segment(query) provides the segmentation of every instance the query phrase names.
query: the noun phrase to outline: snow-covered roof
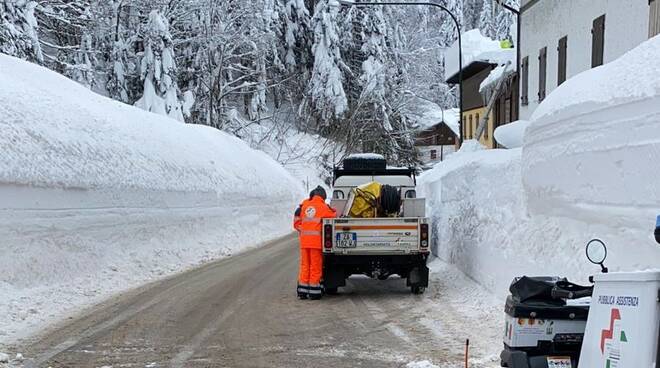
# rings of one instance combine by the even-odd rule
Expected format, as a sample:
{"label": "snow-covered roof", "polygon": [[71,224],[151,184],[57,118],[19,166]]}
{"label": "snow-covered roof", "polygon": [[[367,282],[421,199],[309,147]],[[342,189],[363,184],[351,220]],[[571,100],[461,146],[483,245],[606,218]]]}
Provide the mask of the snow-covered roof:
{"label": "snow-covered roof", "polygon": [[413,123],[413,128],[420,130],[425,130],[442,123],[446,125],[458,136],[460,135],[459,112],[459,108],[443,109],[438,105],[430,101],[417,98],[407,109],[406,115]]}
{"label": "snow-covered roof", "polygon": [[[482,35],[479,29],[474,29],[462,34],[462,51],[463,69],[467,68],[471,64],[477,62],[482,62],[499,65],[503,65],[510,61],[515,66],[516,54],[516,49],[503,49],[499,41],[493,40],[488,37]],[[458,57],[459,53],[458,46],[458,40],[445,51],[445,70],[446,80],[451,80],[459,73],[459,66]]]}
{"label": "snow-covered roof", "polygon": [[507,63],[498,66],[490,72],[488,76],[482,81],[479,88],[479,92],[482,93],[489,92],[495,88],[496,88],[498,81],[503,77],[507,77],[515,72],[515,67],[513,63]]}

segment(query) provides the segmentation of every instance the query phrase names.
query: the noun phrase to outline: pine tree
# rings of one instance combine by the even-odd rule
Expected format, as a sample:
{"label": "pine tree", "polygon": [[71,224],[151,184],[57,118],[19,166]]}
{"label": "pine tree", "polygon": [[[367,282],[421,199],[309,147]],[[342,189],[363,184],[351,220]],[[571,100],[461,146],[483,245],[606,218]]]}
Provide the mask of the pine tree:
{"label": "pine tree", "polygon": [[303,0],[284,0],[282,15],[283,19],[282,25],[283,29],[285,47],[284,58],[285,63],[289,70],[295,70],[297,66],[306,66],[308,62],[310,49],[312,41],[309,36],[311,20],[309,11]]}
{"label": "pine tree", "polygon": [[462,9],[463,21],[463,32],[467,31],[472,29],[479,28],[480,13],[482,12],[483,2],[489,0],[464,0]]}
{"label": "pine tree", "polygon": [[128,62],[127,59],[126,45],[122,39],[118,39],[113,42],[113,46],[108,65],[110,70],[108,74],[109,76],[106,87],[109,97],[127,103],[129,102],[129,97],[126,79],[126,66]]}
{"label": "pine tree", "polygon": [[479,27],[483,35],[490,38],[495,39],[497,38],[496,29],[495,29],[493,13],[492,0],[484,0],[482,10],[480,16],[479,23]]}
{"label": "pine tree", "polygon": [[178,96],[179,91],[177,83],[177,68],[175,60],[172,37],[170,33],[167,19],[158,10],[152,10],[149,15],[148,22],[145,27],[144,43],[145,49],[141,64],[141,78],[144,83],[143,95],[134,105],[148,111],[168,116],[176,120],[183,122],[182,104]]}
{"label": "pine tree", "polygon": [[314,34],[314,43],[313,47],[314,61],[312,73],[308,88],[308,95],[313,105],[313,109],[319,120],[320,125],[328,125],[332,120],[342,117],[347,110],[347,100],[343,85],[343,74],[342,70],[345,66],[340,54],[340,42],[338,34],[338,23],[339,3],[335,0],[320,0],[316,7],[312,23],[312,27]]}
{"label": "pine tree", "polygon": [[[443,12],[442,17],[442,23],[440,31],[441,38],[440,43],[441,46],[448,47],[452,45],[458,37],[458,32],[455,23],[449,15]],[[463,5],[463,0],[447,0],[446,7],[449,11],[457,17],[462,32],[465,32],[464,26]]]}
{"label": "pine tree", "polygon": [[[516,16],[508,10],[500,6],[497,6],[495,25],[495,37],[500,40],[505,39],[513,39],[513,33],[517,30],[512,29],[515,24],[516,20]],[[519,8],[519,0],[509,0],[508,4],[515,8]]]}
{"label": "pine tree", "polygon": [[43,56],[39,41],[37,21],[34,14],[34,10],[37,5],[36,1],[16,0],[0,0],[0,52],[38,63],[43,63]]}
{"label": "pine tree", "polygon": [[94,54],[94,47],[92,41],[92,36],[88,34],[84,34],[81,39],[80,46],[73,55],[72,63],[66,65],[65,75],[78,82],[88,88],[92,89],[96,86],[95,67],[98,63]]}

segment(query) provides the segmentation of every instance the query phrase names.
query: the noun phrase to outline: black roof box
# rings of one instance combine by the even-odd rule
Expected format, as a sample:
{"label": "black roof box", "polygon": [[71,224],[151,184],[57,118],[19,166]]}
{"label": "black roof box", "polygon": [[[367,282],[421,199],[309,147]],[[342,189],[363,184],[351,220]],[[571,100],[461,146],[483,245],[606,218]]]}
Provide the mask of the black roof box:
{"label": "black roof box", "polygon": [[385,170],[387,165],[385,159],[382,155],[367,153],[369,154],[355,154],[347,156],[343,161],[342,165],[344,170]]}

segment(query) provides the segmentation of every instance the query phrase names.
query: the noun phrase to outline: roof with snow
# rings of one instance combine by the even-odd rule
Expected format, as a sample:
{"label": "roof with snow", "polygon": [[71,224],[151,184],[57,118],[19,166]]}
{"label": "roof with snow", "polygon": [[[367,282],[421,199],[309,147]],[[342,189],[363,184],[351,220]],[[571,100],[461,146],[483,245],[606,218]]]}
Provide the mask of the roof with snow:
{"label": "roof with snow", "polygon": [[412,122],[415,129],[421,131],[429,129],[441,124],[445,124],[458,136],[460,135],[459,112],[459,108],[443,109],[440,106],[433,102],[421,99],[416,99],[407,110],[406,115]]}
{"label": "roof with snow", "polygon": [[[499,42],[482,35],[479,29],[474,29],[462,34],[462,45],[463,77],[464,79],[468,78],[482,70],[486,67],[493,65],[503,65],[509,62],[515,65],[516,55],[516,50],[512,48],[504,49]],[[445,64],[446,82],[452,84],[458,83],[459,71],[458,54],[459,56],[458,40],[446,50],[445,54],[446,66]]]}

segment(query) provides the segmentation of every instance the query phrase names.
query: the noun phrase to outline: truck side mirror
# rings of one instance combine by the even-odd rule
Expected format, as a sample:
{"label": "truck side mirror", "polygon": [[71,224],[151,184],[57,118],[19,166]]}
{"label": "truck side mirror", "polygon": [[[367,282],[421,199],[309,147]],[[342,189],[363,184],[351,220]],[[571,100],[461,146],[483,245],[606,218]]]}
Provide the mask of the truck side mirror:
{"label": "truck side mirror", "polygon": [[657,216],[655,231],[654,233],[655,237],[657,243],[660,244],[660,215]]}
{"label": "truck side mirror", "polygon": [[600,266],[603,273],[607,273],[608,271],[607,267],[604,266],[604,262],[607,256],[607,249],[604,242],[599,239],[593,239],[589,241],[586,247],[586,255],[589,261]]}

